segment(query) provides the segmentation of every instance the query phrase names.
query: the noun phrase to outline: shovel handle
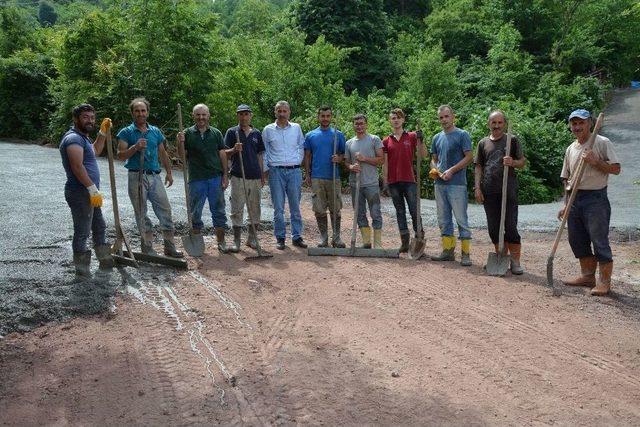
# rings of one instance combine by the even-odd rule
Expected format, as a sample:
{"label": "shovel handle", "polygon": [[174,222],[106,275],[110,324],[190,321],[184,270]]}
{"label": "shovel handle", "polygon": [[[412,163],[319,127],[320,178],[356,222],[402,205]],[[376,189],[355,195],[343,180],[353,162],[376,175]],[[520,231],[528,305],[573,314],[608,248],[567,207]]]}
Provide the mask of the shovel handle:
{"label": "shovel handle", "polygon": [[[192,217],[191,213],[189,184],[188,163],[186,149],[183,144],[183,153],[182,157],[183,167],[183,176],[185,192],[185,196],[189,234],[192,230]],[[182,134],[184,130],[182,112],[180,102],[177,105],[177,111],[179,130]]]}
{"label": "shovel handle", "polygon": [[[504,252],[504,235],[506,215],[506,211],[507,193],[508,184],[509,166],[504,164],[503,169],[502,198],[501,199],[501,213],[499,231],[499,252],[502,253]],[[510,156],[511,151],[512,131],[512,125],[509,121],[507,133],[507,138],[505,150],[505,156]]]}

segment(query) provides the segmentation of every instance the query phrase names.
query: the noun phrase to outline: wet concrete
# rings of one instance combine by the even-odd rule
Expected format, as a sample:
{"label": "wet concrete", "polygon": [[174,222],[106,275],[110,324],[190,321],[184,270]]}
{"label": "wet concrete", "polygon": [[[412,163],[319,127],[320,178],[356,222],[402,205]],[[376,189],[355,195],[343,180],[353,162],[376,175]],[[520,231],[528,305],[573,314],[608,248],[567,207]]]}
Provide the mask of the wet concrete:
{"label": "wet concrete", "polygon": [[[128,268],[98,274],[91,281],[78,283],[73,282],[71,239],[73,233],[70,214],[63,192],[65,177],[57,149],[0,142],[0,210],[2,221],[0,229],[0,337],[12,331],[25,331],[51,320],[60,320],[70,316],[99,313],[109,310],[116,290],[138,285],[145,280],[169,282],[176,273],[169,268],[145,266],[139,270]],[[629,90],[615,92],[606,117],[603,133],[611,138],[622,161],[622,174],[610,178],[609,192],[612,205],[611,230],[619,240],[638,240],[640,225],[638,211],[640,186],[632,184],[640,179],[640,140],[640,90]],[[535,231],[555,231],[559,224],[555,217],[559,203],[521,206],[519,210],[520,229]],[[119,206],[123,227],[136,248],[138,241],[133,212],[127,193],[126,171],[121,162],[116,162],[116,177]],[[178,232],[185,232],[186,213],[182,172],[174,171],[174,185],[167,191],[173,210]],[[106,158],[99,161],[105,198],[103,210],[112,242],[114,237],[112,205]],[[479,233],[486,233],[486,218],[481,206],[471,204],[468,211],[470,224]],[[422,200],[423,223],[427,227],[437,227],[435,201]],[[267,186],[263,191],[262,215],[265,228],[271,227],[273,211]],[[389,198],[383,198],[383,211],[385,215],[385,227],[396,227],[393,206]],[[307,191],[303,196],[302,205],[311,206],[310,195]],[[344,208],[351,209],[350,197],[344,195]],[[207,216],[204,223],[210,227],[211,219]],[[91,270],[98,271],[95,259]],[[156,225],[155,215],[149,214]]]}

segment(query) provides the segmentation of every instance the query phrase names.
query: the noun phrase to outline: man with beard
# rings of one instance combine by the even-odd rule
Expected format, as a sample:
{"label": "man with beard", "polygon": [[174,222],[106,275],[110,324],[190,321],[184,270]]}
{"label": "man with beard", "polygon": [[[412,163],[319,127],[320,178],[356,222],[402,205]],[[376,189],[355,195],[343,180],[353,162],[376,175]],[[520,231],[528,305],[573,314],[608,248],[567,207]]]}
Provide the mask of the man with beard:
{"label": "man with beard", "polygon": [[63,135],[59,148],[67,178],[65,185],[65,198],[71,210],[74,231],[72,245],[75,274],[78,279],[91,277],[90,269],[91,253],[87,248],[87,240],[91,232],[95,252],[101,269],[113,267],[113,260],[110,254],[110,248],[106,241],[106,225],[101,211],[102,201],[102,195],[99,191],[100,181],[100,174],[96,158],[102,151],[105,145],[105,134],[110,131],[111,121],[108,117],[102,120],[99,135],[93,144],[88,135],[95,130],[95,110],[90,104],[82,104],[73,108],[72,112],[74,125]]}
{"label": "man with beard", "polygon": [[[184,255],[176,249],[174,238],[174,229],[171,208],[160,174],[160,161],[166,170],[165,182],[169,188],[173,183],[171,165],[165,147],[165,137],[160,129],[147,123],[150,104],[144,97],[133,99],[129,106],[133,119],[132,123],[118,132],[118,158],[126,161],[124,166],[128,169],[128,193],[134,209],[137,224],[141,239],[141,252],[153,255],[157,254],[153,249],[153,231],[151,221],[147,215],[147,200],[151,202],[152,207],[160,222],[160,228],[163,234],[164,254],[168,256],[180,258]],[[143,182],[142,201],[138,190],[139,174],[143,174]],[[141,155],[144,155],[144,170],[141,170]]]}
{"label": "man with beard", "polygon": [[[345,149],[345,138],[342,132],[330,127],[332,118],[332,111],[330,107],[324,106],[318,109],[318,119],[320,126],[308,133],[305,138],[305,165],[307,185],[312,188],[312,206],[321,236],[321,240],[317,247],[325,247],[329,246],[327,208],[331,216],[333,233],[331,243],[333,247],[344,248],[345,244],[341,241],[340,232],[341,217],[340,212],[342,205],[341,201],[340,164],[343,160],[343,156]],[[335,142],[335,155],[334,152],[334,140]]]}

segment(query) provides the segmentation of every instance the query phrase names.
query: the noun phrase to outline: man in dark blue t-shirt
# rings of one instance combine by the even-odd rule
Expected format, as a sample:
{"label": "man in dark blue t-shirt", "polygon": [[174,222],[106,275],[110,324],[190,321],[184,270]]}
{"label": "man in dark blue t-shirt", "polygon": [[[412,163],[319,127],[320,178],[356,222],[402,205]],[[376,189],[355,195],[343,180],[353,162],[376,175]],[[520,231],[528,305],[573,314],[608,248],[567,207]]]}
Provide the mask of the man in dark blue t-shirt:
{"label": "man in dark blue t-shirt", "polygon": [[[227,157],[231,163],[231,195],[230,199],[231,207],[231,216],[234,236],[234,243],[231,248],[231,252],[239,252],[241,244],[241,235],[245,203],[250,219],[255,227],[248,226],[248,238],[245,244],[255,250],[256,246],[256,237],[253,230],[257,228],[261,221],[261,192],[265,182],[263,174],[263,155],[265,148],[260,131],[251,126],[252,110],[248,105],[242,104],[237,107],[236,112],[239,125],[227,129],[224,140]],[[242,163],[245,175],[246,200],[242,181],[243,177],[240,161],[240,151],[242,155]]]}
{"label": "man in dark blue t-shirt", "polygon": [[332,247],[344,248],[345,246],[340,237],[341,209],[341,196],[340,169],[338,165],[342,163],[345,150],[345,138],[342,132],[330,127],[332,116],[332,111],[330,107],[324,106],[318,109],[318,119],[320,126],[306,134],[304,145],[305,153],[304,161],[306,172],[306,182],[312,189],[312,206],[321,236],[321,241],[317,247],[328,247],[328,229],[327,208],[331,213],[333,233],[332,242]]}
{"label": "man in dark blue t-shirt", "polygon": [[74,266],[77,278],[87,278],[91,276],[90,271],[91,251],[87,249],[87,241],[91,232],[96,255],[100,264],[100,268],[113,268],[113,260],[110,254],[110,248],[106,241],[106,225],[101,211],[102,201],[102,196],[99,191],[100,181],[100,174],[95,154],[100,154],[104,148],[106,132],[110,132],[111,120],[106,117],[102,122],[99,134],[93,144],[88,135],[95,130],[95,110],[90,104],[81,104],[72,109],[74,125],[63,135],[59,148],[67,179],[65,186],[65,198],[71,210],[74,229],[72,244]]}

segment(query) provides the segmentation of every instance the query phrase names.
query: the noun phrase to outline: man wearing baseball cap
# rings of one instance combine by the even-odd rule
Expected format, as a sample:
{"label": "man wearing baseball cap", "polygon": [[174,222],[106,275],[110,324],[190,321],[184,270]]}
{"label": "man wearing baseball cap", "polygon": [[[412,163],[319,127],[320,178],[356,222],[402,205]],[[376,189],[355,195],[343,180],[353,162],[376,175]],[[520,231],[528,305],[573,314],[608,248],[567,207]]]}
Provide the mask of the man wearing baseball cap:
{"label": "man wearing baseball cap", "polygon": [[[240,104],[236,110],[239,125],[230,128],[226,131],[225,138],[226,153],[231,162],[231,194],[230,198],[231,208],[231,216],[234,238],[234,242],[230,249],[231,253],[240,251],[244,209],[246,203],[249,218],[253,220],[256,230],[261,220],[261,191],[264,184],[263,171],[263,154],[265,150],[261,132],[251,126],[252,114],[251,108],[245,104]],[[246,245],[254,249],[256,248],[255,235],[249,225]],[[247,196],[246,201],[242,181],[243,177],[240,162],[240,152],[242,152],[242,163],[244,167]]]}
{"label": "man wearing baseball cap", "polygon": [[[566,191],[566,202],[570,191],[577,191],[567,222],[569,242],[575,257],[579,259],[582,274],[575,279],[563,281],[566,285],[592,287],[591,295],[606,295],[610,290],[613,262],[611,249],[608,237],[611,209],[607,194],[608,174],[618,175],[622,169],[610,139],[597,135],[591,148],[587,149],[586,144],[591,135],[592,118],[590,112],[584,109],[576,109],[568,117],[570,131],[575,135],[576,139],[566,150],[561,175]],[[579,183],[572,182],[581,159],[584,159],[584,172]],[[559,220],[565,215],[566,205],[558,213]],[[596,284],[595,273],[599,266],[599,279]]]}

